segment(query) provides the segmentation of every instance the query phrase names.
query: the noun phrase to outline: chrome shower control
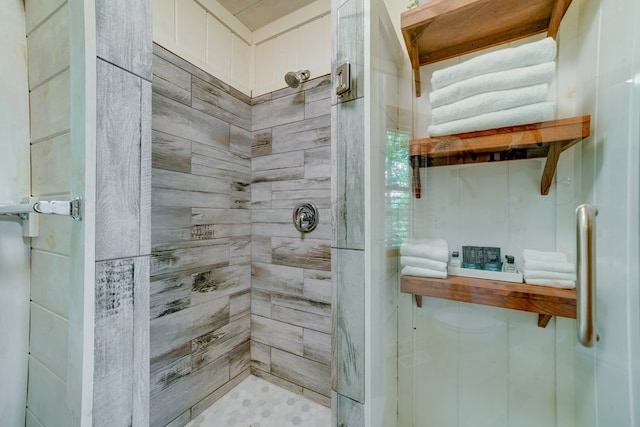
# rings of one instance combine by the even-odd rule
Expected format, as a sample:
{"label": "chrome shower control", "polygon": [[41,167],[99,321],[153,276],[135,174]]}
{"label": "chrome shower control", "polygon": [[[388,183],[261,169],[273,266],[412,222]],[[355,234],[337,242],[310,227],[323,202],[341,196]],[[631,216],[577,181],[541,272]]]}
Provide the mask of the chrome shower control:
{"label": "chrome shower control", "polygon": [[297,230],[301,232],[312,232],[316,227],[319,220],[319,213],[315,205],[311,201],[297,204],[293,211],[293,223]]}

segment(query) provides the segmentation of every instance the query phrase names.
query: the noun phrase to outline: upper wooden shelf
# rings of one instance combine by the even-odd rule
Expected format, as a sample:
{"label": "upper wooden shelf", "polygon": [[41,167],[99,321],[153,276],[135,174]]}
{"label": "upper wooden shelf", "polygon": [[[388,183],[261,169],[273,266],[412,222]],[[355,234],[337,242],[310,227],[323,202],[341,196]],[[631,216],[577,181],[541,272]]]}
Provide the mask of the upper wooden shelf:
{"label": "upper wooden shelf", "polygon": [[433,0],[425,4],[405,12],[401,16],[401,24],[403,36],[411,61],[416,83],[416,97],[421,95],[419,66],[421,66],[547,31],[547,35],[555,38],[562,19],[572,0]]}
{"label": "upper wooden shelf", "polygon": [[429,167],[462,164],[547,157],[541,181],[541,195],[548,194],[555,172],[560,153],[590,135],[590,115],[576,117],[511,127],[493,129],[446,136],[410,140],[410,159],[413,170],[413,185],[416,198],[420,198],[421,190],[419,167]]}
{"label": "upper wooden shelf", "polygon": [[576,291],[572,289],[564,289],[515,283],[455,276],[450,276],[446,279],[440,279],[411,276],[401,276],[401,292],[413,294],[416,298],[417,305],[421,308],[423,296],[511,309],[530,312],[539,313],[538,326],[545,327],[553,315],[568,318],[576,318]]}

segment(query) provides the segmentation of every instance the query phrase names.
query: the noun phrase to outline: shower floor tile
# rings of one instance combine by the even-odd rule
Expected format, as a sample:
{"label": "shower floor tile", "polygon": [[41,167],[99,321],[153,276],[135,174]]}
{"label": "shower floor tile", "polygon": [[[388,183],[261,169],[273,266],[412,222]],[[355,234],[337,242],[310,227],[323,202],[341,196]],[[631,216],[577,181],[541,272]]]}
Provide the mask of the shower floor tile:
{"label": "shower floor tile", "polygon": [[284,427],[293,426],[316,427],[329,427],[331,422],[331,413],[330,409],[268,382],[255,376],[249,376],[229,392],[189,423],[186,427]]}

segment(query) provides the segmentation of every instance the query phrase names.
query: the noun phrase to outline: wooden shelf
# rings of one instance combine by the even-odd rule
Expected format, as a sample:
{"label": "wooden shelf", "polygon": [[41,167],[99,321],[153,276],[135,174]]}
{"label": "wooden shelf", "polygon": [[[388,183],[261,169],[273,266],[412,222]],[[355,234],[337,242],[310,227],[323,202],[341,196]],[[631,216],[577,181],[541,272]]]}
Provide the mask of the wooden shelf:
{"label": "wooden shelf", "polygon": [[403,36],[411,61],[416,84],[416,97],[421,95],[419,66],[439,61],[547,31],[547,35],[555,38],[562,18],[572,0],[433,0],[425,4],[405,12],[401,16],[401,24]]}
{"label": "wooden shelf", "polygon": [[440,137],[417,139],[410,141],[410,161],[413,168],[413,186],[416,199],[421,197],[421,188],[419,168],[464,164],[547,157],[541,181],[541,195],[548,194],[555,172],[560,153],[590,135],[590,115],[582,116],[519,126],[479,131]]}
{"label": "wooden shelf", "polygon": [[482,279],[478,279],[458,276],[450,276],[446,279],[439,279],[410,276],[401,276],[401,291],[415,295],[417,305],[421,308],[423,296],[511,309],[536,313],[538,314],[538,326],[545,328],[552,316],[576,318],[576,290],[564,289]]}

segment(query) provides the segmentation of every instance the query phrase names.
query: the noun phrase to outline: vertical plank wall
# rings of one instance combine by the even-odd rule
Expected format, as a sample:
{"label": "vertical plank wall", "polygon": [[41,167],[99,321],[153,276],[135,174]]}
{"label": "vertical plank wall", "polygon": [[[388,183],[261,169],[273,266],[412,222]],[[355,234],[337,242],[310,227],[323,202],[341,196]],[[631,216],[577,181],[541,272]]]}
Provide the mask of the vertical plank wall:
{"label": "vertical plank wall", "polygon": [[[26,424],[32,426],[72,425],[72,416],[67,401],[69,305],[70,220],[66,217],[40,216],[40,235],[32,240],[29,371]],[[52,2],[33,1],[25,2],[29,77],[31,131],[32,195],[44,199],[69,199],[71,189],[70,142],[69,12],[67,2],[63,0]]]}
{"label": "vertical plank wall", "polygon": [[182,425],[248,374],[250,362],[250,297],[251,273],[250,259],[251,225],[250,201],[251,165],[250,131],[251,111],[250,98],[171,53],[156,45],[153,65],[152,176],[151,350],[151,426]]}
{"label": "vertical plank wall", "polygon": [[147,426],[149,422],[149,282],[150,242],[151,70],[152,57],[151,24],[151,0],[133,2],[100,0],[96,4],[96,49],[97,111],[96,134],[96,234],[94,372],[93,426]]}

